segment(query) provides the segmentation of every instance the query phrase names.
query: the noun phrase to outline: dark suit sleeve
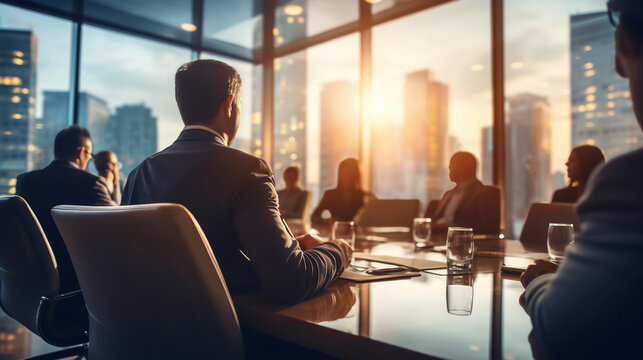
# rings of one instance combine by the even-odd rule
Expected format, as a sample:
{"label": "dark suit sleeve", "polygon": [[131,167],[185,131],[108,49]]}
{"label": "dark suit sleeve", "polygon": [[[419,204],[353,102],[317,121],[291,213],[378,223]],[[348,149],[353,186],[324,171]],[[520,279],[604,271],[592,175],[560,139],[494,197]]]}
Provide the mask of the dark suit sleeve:
{"label": "dark suit sleeve", "polygon": [[96,206],[102,206],[119,205],[112,201],[106,185],[103,180],[98,177],[96,177],[91,185],[91,188],[89,196],[89,203]]}
{"label": "dark suit sleeve", "polygon": [[243,251],[250,259],[260,279],[264,292],[276,300],[285,303],[293,303],[303,299],[326,287],[342,273],[346,260],[339,247],[331,243],[326,243],[308,251],[302,251],[297,241],[288,234],[278,209],[278,201],[272,174],[267,164],[262,160],[257,160],[259,163],[255,171],[250,174],[247,182],[242,186],[238,195],[234,201],[234,225]]}

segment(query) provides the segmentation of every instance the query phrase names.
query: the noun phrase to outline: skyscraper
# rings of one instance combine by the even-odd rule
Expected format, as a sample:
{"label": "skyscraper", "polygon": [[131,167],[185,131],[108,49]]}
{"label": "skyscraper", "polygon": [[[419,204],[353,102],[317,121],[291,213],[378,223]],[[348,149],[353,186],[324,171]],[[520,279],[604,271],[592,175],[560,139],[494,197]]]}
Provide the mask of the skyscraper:
{"label": "skyscraper", "polygon": [[603,12],[578,14],[570,17],[571,35],[571,92],[572,114],[572,146],[587,144],[596,145],[604,151],[608,159],[637,148],[643,145],[643,138],[632,110],[631,96],[627,80],[620,77],[614,70],[614,29]]}
{"label": "skyscraper", "polygon": [[153,116],[149,107],[142,103],[140,104],[132,104],[119,106],[111,117],[109,123],[116,129],[115,136],[117,143],[110,149],[116,153],[123,164],[122,172],[125,176],[130,172],[148,156],[157,151],[157,118]]}
{"label": "skyscraper", "polygon": [[393,117],[389,116],[379,116],[374,119],[371,130],[371,155],[373,160],[373,189],[375,194],[381,198],[415,198],[415,195],[408,193],[405,187],[405,172],[404,145],[404,126],[400,123],[395,123]]}
{"label": "skyscraper", "polygon": [[33,159],[31,149],[33,142],[33,135],[32,131],[35,119],[36,74],[37,68],[37,41],[33,32],[29,30],[0,30],[0,194],[15,194],[16,176],[33,168]]}
{"label": "skyscraper", "polygon": [[336,185],[338,164],[344,159],[350,157],[357,158],[359,153],[358,144],[359,135],[358,106],[358,90],[356,85],[344,80],[324,84],[321,92],[320,141],[320,176],[319,189],[320,193]]}
{"label": "skyscraper", "polygon": [[481,128],[481,137],[482,141],[481,146],[481,162],[480,166],[481,170],[481,181],[485,184],[493,184],[493,131],[491,126]]}
{"label": "skyscraper", "polygon": [[[274,59],[274,125],[273,148],[274,162],[272,166],[275,174],[280,175],[287,166],[294,165],[301,167],[301,182],[306,185],[306,157],[307,153],[306,128],[306,52],[305,51]],[[306,36],[308,4],[307,0],[292,0],[275,8],[275,27],[272,31],[275,35],[275,47]],[[257,156],[262,156],[261,148],[263,145],[262,140],[260,116],[262,96],[253,95],[253,102],[252,145],[252,153]],[[253,72],[254,77],[260,81],[253,82],[253,94],[260,94],[261,84],[260,70],[257,66]],[[256,46],[261,42],[261,32],[258,27],[262,24],[258,23],[254,33]]]}
{"label": "skyscraper", "polygon": [[[69,91],[43,91],[43,117],[37,120],[35,128],[35,144],[37,148],[43,150],[38,153],[34,164],[34,168],[41,168],[47,165],[53,158],[53,147],[56,134],[62,129],[69,125]],[[92,136],[93,147],[97,151],[108,149],[113,149],[115,145],[114,130],[110,128],[108,123],[110,112],[107,102],[89,93],[80,92],[78,102],[79,109],[78,114],[78,126],[88,128]]]}
{"label": "skyscraper", "polygon": [[404,107],[405,141],[408,166],[410,172],[407,176],[406,188],[409,193],[423,201],[440,199],[448,185],[448,108],[448,86],[435,80],[432,72],[427,69],[406,74],[404,96],[405,102]]}
{"label": "skyscraper", "polygon": [[548,100],[544,97],[531,94],[519,94],[509,98],[508,124],[506,129],[507,149],[507,190],[506,199],[507,233],[516,236],[521,228],[531,203],[536,202],[549,201],[552,193],[552,181],[550,173],[551,159],[551,109]]}

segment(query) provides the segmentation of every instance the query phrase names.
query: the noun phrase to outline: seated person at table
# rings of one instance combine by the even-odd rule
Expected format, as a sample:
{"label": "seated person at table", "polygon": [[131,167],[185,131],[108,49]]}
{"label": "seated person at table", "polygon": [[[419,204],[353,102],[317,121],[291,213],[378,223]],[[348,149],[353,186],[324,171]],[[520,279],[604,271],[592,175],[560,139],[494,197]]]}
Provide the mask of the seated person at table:
{"label": "seated person at table", "polygon": [[119,163],[116,154],[110,151],[101,151],[94,156],[94,164],[98,173],[100,178],[106,183],[111,200],[119,205],[121,201],[121,193],[119,169]]}
{"label": "seated person at table", "polygon": [[446,192],[436,206],[428,206],[424,216],[432,218],[432,230],[443,231],[450,226],[472,227],[475,234],[499,234],[500,228],[500,194],[498,188],[491,186],[486,186],[476,178],[477,160],[473,154],[466,152],[457,152],[451,158],[449,165],[449,179],[457,184],[454,188]]}
{"label": "seated person at table", "polygon": [[54,142],[54,152],[55,158],[45,169],[32,171],[21,175],[17,178],[16,194],[24,198],[33,210],[41,225],[47,237],[57,262],[61,289],[64,293],[79,289],[78,281],[67,250],[60,234],[51,216],[51,209],[55,206],[63,204],[96,206],[101,205],[116,205],[110,198],[107,188],[107,184],[101,179],[85,170],[92,155],[92,143],[89,130],[73,125],[60,131],[56,136]]}
{"label": "seated person at table", "polygon": [[[642,359],[643,309],[638,302],[643,296],[641,281],[641,262],[643,252],[643,149],[638,149],[612,159],[599,169],[587,185],[586,193],[576,207],[581,226],[574,243],[567,248],[566,256],[554,275],[550,266],[540,263],[528,267],[521,277],[521,281],[526,288],[521,301],[532,322],[534,332],[550,359]],[[618,0],[608,2],[610,18],[615,25],[616,71],[629,80],[634,112],[640,127],[643,128],[643,2],[639,0]],[[608,67],[598,71],[610,71]]]}
{"label": "seated person at table", "polygon": [[[325,191],[320,202],[313,212],[311,218],[313,225],[322,226],[331,226],[336,221],[352,221],[357,213],[373,194],[363,191],[361,181],[361,174],[358,160],[353,158],[348,158],[339,163],[338,172],[337,187]],[[326,210],[331,213],[329,218],[323,218],[322,213]]]}
{"label": "seated person at table", "polygon": [[123,195],[123,204],[135,204],[169,202],[182,204],[193,214],[203,230],[212,248],[231,294],[260,290],[273,299],[285,303],[294,303],[310,296],[332,283],[343,271],[351,254],[350,246],[344,241],[324,241],[311,235],[294,238],[280,215],[272,170],[265,161],[231,147],[239,126],[239,109],[241,89],[241,78],[236,70],[223,62],[212,60],[197,60],[180,66],[175,75],[175,97],[185,127],[173,144],[145,160],[130,173]]}
{"label": "seated person at table", "polygon": [[573,148],[566,163],[569,180],[569,185],[564,188],[555,191],[553,195],[552,202],[556,202],[575,203],[583,193],[590,176],[596,167],[605,163],[605,157],[602,151],[597,147],[590,145],[584,145]]}
{"label": "seated person at table", "polygon": [[279,203],[279,209],[283,217],[287,219],[303,219],[305,215],[304,212],[308,206],[310,199],[310,193],[302,189],[299,184],[300,174],[300,168],[292,166],[285,169],[283,173],[283,177],[286,188],[278,191]]}

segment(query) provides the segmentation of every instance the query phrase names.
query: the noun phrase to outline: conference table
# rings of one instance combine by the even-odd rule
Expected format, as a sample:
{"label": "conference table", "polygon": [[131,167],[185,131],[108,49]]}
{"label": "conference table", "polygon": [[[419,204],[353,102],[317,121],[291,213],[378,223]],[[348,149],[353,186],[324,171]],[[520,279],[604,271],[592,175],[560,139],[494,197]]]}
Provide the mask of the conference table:
{"label": "conference table", "polygon": [[[279,306],[257,295],[237,296],[233,298],[239,319],[243,327],[332,357],[345,358],[380,358],[419,359],[436,358],[459,359],[526,359],[533,358],[529,337],[532,326],[530,320],[521,307],[518,300],[523,291],[516,272],[510,273],[502,270],[504,261],[527,264],[538,258],[547,258],[546,254],[527,251],[517,240],[507,240],[491,237],[483,237],[474,240],[475,246],[473,267],[469,273],[447,274],[447,270],[429,270],[420,272],[420,276],[390,280],[359,283],[340,279],[316,296],[292,306]],[[445,261],[443,239],[438,239],[438,246],[422,249],[416,248],[409,234],[395,236],[377,236],[377,241],[357,239],[356,251],[371,254]],[[458,295],[472,299],[453,299],[453,293],[450,301],[471,301],[470,315],[455,315],[448,312],[447,286],[455,284],[470,286],[471,290]]]}

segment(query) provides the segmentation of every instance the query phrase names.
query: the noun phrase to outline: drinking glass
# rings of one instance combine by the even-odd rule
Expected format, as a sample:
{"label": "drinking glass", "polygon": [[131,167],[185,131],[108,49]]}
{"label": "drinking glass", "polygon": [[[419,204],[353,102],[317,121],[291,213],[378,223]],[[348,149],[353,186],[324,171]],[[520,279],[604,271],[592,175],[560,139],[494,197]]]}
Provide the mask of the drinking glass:
{"label": "drinking glass", "polygon": [[430,244],[431,230],[431,218],[414,218],[413,225],[413,238],[417,247],[425,247]]}
{"label": "drinking glass", "polygon": [[449,314],[461,316],[466,316],[471,315],[472,311],[473,297],[473,278],[472,274],[465,274],[463,275],[451,275],[447,276],[447,287],[446,291],[447,301],[447,310]]}
{"label": "drinking glass", "polygon": [[548,231],[547,244],[549,256],[551,261],[558,264],[564,259],[566,247],[574,242],[574,232],[572,224],[568,224],[550,223]]}
{"label": "drinking glass", "polygon": [[[355,226],[353,221],[335,221],[332,226],[331,239],[336,240],[342,240],[347,241],[354,253],[355,247],[355,237],[356,235],[355,230]],[[354,255],[351,256],[350,263],[352,263],[354,259]]]}
{"label": "drinking glass", "polygon": [[472,264],[474,247],[473,242],[473,228],[453,227],[449,227],[447,234],[447,264],[449,269],[455,270],[470,269]]}

